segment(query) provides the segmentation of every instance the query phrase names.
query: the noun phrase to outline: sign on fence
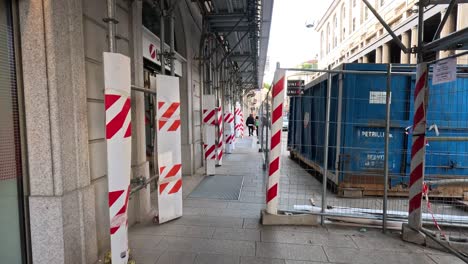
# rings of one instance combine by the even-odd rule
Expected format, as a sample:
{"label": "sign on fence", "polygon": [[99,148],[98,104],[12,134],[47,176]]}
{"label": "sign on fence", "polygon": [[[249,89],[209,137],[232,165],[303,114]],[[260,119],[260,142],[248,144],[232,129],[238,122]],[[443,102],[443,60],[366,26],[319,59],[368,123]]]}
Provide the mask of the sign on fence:
{"label": "sign on fence", "polygon": [[449,58],[444,60],[443,60],[436,63],[433,68],[433,75],[432,84],[435,85],[448,82],[455,81],[456,77],[457,70],[456,69],[456,58]]}
{"label": "sign on fence", "polygon": [[304,80],[288,80],[287,83],[287,95],[290,96],[296,96],[303,95],[304,93]]}

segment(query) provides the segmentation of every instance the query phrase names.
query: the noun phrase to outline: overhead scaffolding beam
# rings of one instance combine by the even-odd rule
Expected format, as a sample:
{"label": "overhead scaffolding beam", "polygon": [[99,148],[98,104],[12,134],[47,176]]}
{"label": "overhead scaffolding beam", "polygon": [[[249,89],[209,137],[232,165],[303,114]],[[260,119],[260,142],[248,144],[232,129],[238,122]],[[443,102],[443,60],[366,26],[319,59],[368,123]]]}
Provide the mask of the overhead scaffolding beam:
{"label": "overhead scaffolding beam", "polygon": [[424,45],[424,52],[428,52],[453,49],[454,50],[468,50],[468,28],[464,28],[446,36],[433,41]]}
{"label": "overhead scaffolding beam", "polygon": [[439,38],[440,36],[440,34],[445,24],[448,19],[454,8],[457,4],[457,0],[451,0],[449,5],[445,13],[443,18],[440,23],[433,38],[433,41]]}
{"label": "overhead scaffolding beam", "polygon": [[368,8],[374,15],[379,21],[386,30],[392,37],[393,39],[400,48],[404,53],[410,53],[410,49],[406,47],[405,46],[398,37],[393,31],[390,27],[380,15],[367,0],[362,0],[366,5]]}

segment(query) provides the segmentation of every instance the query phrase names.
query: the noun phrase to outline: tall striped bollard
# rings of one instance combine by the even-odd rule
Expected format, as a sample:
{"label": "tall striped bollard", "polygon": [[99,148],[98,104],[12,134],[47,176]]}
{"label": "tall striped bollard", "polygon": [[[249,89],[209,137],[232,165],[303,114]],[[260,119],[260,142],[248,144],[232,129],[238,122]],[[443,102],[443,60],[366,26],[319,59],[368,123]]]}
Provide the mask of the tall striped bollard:
{"label": "tall striped bollard", "polygon": [[280,173],[281,140],[283,107],[285,82],[285,71],[278,68],[275,72],[273,83],[272,98],[273,102],[272,103],[271,134],[270,143],[271,148],[269,158],[269,174],[266,198],[267,208],[267,213],[272,214],[277,214]]}
{"label": "tall striped bollard", "polygon": [[425,154],[426,110],[426,101],[428,77],[428,67],[426,63],[421,63],[417,65],[416,85],[414,95],[414,121],[412,138],[411,161],[409,196],[409,214],[408,223],[411,228],[418,230],[422,227],[421,212],[422,195],[424,175]]}

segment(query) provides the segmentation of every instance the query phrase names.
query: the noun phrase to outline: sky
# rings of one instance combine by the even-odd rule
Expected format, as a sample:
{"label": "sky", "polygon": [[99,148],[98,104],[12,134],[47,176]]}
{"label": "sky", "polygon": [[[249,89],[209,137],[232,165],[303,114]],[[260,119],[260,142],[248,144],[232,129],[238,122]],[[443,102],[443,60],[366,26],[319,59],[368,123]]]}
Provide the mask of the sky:
{"label": "sky", "polygon": [[271,83],[276,65],[276,62],[280,62],[281,67],[293,67],[298,65],[305,61],[313,59],[318,55],[320,46],[319,35],[314,28],[307,28],[306,25],[314,22],[318,22],[326,11],[332,0],[274,0],[273,14],[270,35],[268,51],[267,55],[269,58],[269,67],[265,69],[264,83]]}

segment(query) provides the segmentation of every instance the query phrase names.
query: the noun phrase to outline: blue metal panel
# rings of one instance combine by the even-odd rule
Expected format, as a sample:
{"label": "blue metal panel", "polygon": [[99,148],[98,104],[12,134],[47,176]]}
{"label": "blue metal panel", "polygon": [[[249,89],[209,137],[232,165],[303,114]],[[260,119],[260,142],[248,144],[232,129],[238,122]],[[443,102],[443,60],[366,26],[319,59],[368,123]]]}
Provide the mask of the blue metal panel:
{"label": "blue metal panel", "polygon": [[[337,163],[340,171],[339,182],[345,182],[352,178],[361,177],[371,179],[372,183],[383,183],[383,160],[384,148],[386,75],[344,74],[343,81],[340,143],[337,147],[338,87],[338,76],[333,76],[330,121],[328,170],[335,171]],[[389,153],[390,186],[407,186],[409,181],[411,144],[411,134],[404,129],[412,125],[413,111],[414,76],[392,75],[390,148]],[[294,107],[290,118],[295,124],[290,127],[291,141],[296,145],[296,150],[306,158],[321,166],[323,165],[323,156],[327,79],[308,87],[303,96],[294,98]],[[427,120],[429,125],[437,124],[441,136],[468,136],[468,79],[458,78],[456,82],[434,86],[430,85],[430,95]],[[441,142],[430,142],[427,148],[426,163],[426,178],[450,176],[468,176],[468,141],[457,142],[443,141]],[[342,68],[349,70],[386,71],[386,64],[344,64]],[[309,124],[304,128],[304,116],[307,112],[309,116]],[[339,150],[339,162],[336,161],[336,150]],[[430,131],[427,136],[434,136],[435,132]]]}

